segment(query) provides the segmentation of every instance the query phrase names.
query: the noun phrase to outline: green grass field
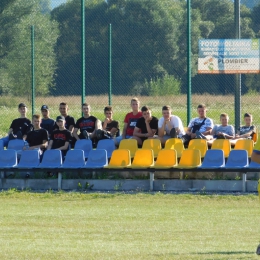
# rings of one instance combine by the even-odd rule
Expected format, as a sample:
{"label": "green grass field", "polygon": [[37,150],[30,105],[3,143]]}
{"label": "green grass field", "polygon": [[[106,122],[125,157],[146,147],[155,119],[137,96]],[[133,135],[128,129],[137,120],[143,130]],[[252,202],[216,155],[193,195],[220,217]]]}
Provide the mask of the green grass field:
{"label": "green grass field", "polygon": [[0,241],[1,246],[0,259],[143,259],[236,259],[260,259],[254,252],[260,240],[259,215],[259,196],[253,195],[236,196],[230,195],[196,195],[188,194],[178,195],[157,193],[153,194],[125,194],[117,193],[113,194],[93,193],[88,194],[78,193],[56,193],[48,192],[44,193],[18,192],[13,190],[0,193],[1,210]]}
{"label": "green grass field", "polygon": [[[198,104],[205,103],[208,108],[207,116],[213,119],[215,124],[219,124],[219,115],[222,113],[228,113],[230,117],[230,124],[234,124],[234,112],[235,108],[234,101],[234,96],[230,95],[217,96],[205,94],[206,95],[192,95],[192,118],[197,116],[196,108]],[[170,105],[172,108],[173,114],[177,115],[182,119],[184,126],[187,126],[187,100],[186,95],[182,95],[178,96],[167,96],[149,97],[145,96],[139,97],[141,104],[141,106],[146,105],[150,107],[154,116],[161,117],[161,109],[163,105]],[[58,107],[60,102],[67,102],[69,106],[69,114],[75,118],[76,120],[81,117],[81,96],[49,96],[47,97],[36,97],[35,104],[35,113],[40,113],[40,108],[43,104],[47,104],[50,109],[50,116],[55,119],[57,115],[59,115]],[[13,119],[19,117],[19,114],[17,110],[17,105],[22,102],[26,103],[28,107],[28,116],[30,119],[32,115],[31,104],[25,97],[16,97],[6,96],[0,98],[0,137],[5,136]],[[255,126],[260,126],[260,115],[258,111],[259,101],[259,95],[246,95],[241,97],[241,123],[243,123],[242,115],[246,112],[253,114],[254,122]],[[112,104],[114,112],[114,118],[120,122],[120,128],[122,128],[125,115],[131,110],[130,105],[131,96],[112,96]],[[106,105],[108,105],[108,96],[105,95],[101,96],[87,96],[85,101],[91,105],[93,115],[102,120],[104,117],[103,110]]]}

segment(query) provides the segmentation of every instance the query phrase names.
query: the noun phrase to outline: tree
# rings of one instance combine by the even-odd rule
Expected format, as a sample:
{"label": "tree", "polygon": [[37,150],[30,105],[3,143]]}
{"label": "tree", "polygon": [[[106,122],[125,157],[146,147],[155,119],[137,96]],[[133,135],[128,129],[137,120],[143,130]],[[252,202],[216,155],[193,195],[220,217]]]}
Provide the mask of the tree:
{"label": "tree", "polygon": [[35,67],[36,89],[36,94],[47,94],[53,83],[53,77],[56,64],[55,59],[54,46],[58,36],[58,32],[57,23],[50,20],[48,15],[42,15],[38,0],[29,0],[25,1],[21,0],[15,0],[4,6],[3,10],[0,15],[0,22],[3,29],[0,33],[0,42],[3,46],[0,57],[0,91],[3,93],[9,93],[15,95],[25,95],[29,96],[31,92],[31,25],[35,25]]}

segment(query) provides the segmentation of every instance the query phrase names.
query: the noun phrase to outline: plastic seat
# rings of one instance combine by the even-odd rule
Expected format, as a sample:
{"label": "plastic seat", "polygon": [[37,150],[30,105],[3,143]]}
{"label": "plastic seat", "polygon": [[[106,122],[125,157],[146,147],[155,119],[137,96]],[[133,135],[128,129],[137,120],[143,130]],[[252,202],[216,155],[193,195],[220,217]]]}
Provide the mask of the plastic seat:
{"label": "plastic seat", "polygon": [[110,158],[112,154],[112,153],[115,149],[115,145],[114,140],[110,139],[101,139],[103,140],[99,140],[97,145],[97,149],[105,149],[107,152],[107,158]]}
{"label": "plastic seat", "polygon": [[0,140],[0,150],[3,150],[4,148],[4,144],[3,140]]}
{"label": "plastic seat", "polygon": [[201,158],[205,158],[204,157],[208,149],[207,140],[203,139],[193,139],[189,141],[188,149],[195,149],[200,150],[201,154]]}
{"label": "plastic seat", "polygon": [[39,166],[40,162],[40,154],[38,148],[36,151],[36,149],[34,150],[26,150],[22,151],[19,163],[18,164],[18,168],[37,168]]}
{"label": "plastic seat", "polygon": [[224,155],[226,159],[228,157],[231,150],[231,145],[229,140],[227,139],[218,139],[214,140],[212,144],[211,149],[221,149],[224,151]]}
{"label": "plastic seat", "polygon": [[217,150],[207,150],[206,154],[205,155],[204,159],[202,163],[201,168],[210,168],[208,169],[217,168],[221,168],[225,166],[225,161],[224,152],[223,150],[219,150],[215,149]]}
{"label": "plastic seat", "polygon": [[80,149],[84,151],[84,158],[88,158],[89,153],[92,149],[92,141],[90,140],[85,139],[81,139],[76,141],[74,149]]}
{"label": "plastic seat", "polygon": [[135,154],[135,153],[138,149],[138,145],[137,140],[133,139],[122,139],[119,145],[119,148],[117,149],[126,149],[130,151],[130,155],[132,159],[133,158]]}
{"label": "plastic seat", "polygon": [[177,167],[178,168],[195,168],[201,166],[201,157],[200,150],[194,149],[186,149],[188,150],[184,150],[180,159],[180,161]]}
{"label": "plastic seat", "polygon": [[10,149],[6,150],[0,150],[0,168],[4,168],[2,169],[8,168],[12,168],[17,166],[17,154],[16,150]]}
{"label": "plastic seat", "polygon": [[230,153],[226,163],[225,168],[242,168],[247,167],[249,166],[248,153],[246,150],[232,150]]}
{"label": "plastic seat", "polygon": [[108,161],[107,152],[105,149],[97,149],[95,150],[91,150],[89,154],[88,159],[85,165],[85,168],[102,168],[108,165]]}
{"label": "plastic seat", "polygon": [[177,153],[176,150],[172,149],[164,149],[160,151],[159,151],[157,159],[153,167],[151,168],[166,168],[164,169],[175,167],[178,165],[177,157]]}
{"label": "plastic seat", "polygon": [[74,169],[83,168],[85,166],[85,162],[84,151],[80,149],[76,149],[72,150],[69,150],[66,155],[65,160],[62,166],[60,167],[65,168],[70,168]]}
{"label": "plastic seat", "polygon": [[18,150],[22,150],[24,146],[25,142],[24,144],[24,140],[20,139],[12,139],[14,140],[10,140],[8,143],[8,145],[7,149],[12,149],[18,151]]}
{"label": "plastic seat", "polygon": [[140,149],[136,151],[133,161],[132,166],[131,164],[130,168],[148,168],[153,166],[154,164],[154,154],[152,149]]}
{"label": "plastic seat", "polygon": [[157,157],[159,152],[162,148],[161,145],[161,141],[158,139],[147,139],[143,141],[142,149],[152,149],[154,154],[155,159]]}
{"label": "plastic seat", "polygon": [[253,151],[254,143],[254,141],[253,140],[247,139],[238,139],[236,143],[234,149],[237,150],[247,150],[248,154],[248,155],[250,158]]}
{"label": "plastic seat", "polygon": [[43,155],[43,157],[42,161],[39,166],[41,168],[60,168],[62,164],[62,155],[60,150],[46,150]]}
{"label": "plastic seat", "polygon": [[110,160],[108,166],[105,167],[107,168],[123,168],[131,166],[131,160],[130,151],[126,149],[117,149],[119,150],[114,150],[113,152]]}
{"label": "plastic seat", "polygon": [[185,149],[183,143],[183,141],[181,139],[177,138],[171,138],[167,140],[166,139],[165,148],[166,149],[172,149],[176,150],[177,154],[177,158],[180,158],[184,149]]}
{"label": "plastic seat", "polygon": [[260,164],[256,162],[252,161],[250,162],[248,167],[251,168],[253,168],[260,169]]}

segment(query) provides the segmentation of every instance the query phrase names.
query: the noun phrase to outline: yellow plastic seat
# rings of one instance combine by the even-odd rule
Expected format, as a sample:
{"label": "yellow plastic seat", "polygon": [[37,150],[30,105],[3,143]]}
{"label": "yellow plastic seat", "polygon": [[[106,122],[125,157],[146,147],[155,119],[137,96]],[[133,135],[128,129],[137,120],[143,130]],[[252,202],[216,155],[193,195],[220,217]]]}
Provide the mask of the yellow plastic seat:
{"label": "yellow plastic seat", "polygon": [[164,169],[175,167],[178,165],[177,157],[177,153],[176,150],[172,149],[164,149],[159,151],[157,159],[153,167],[151,168],[166,168]]}
{"label": "yellow plastic seat", "polygon": [[253,135],[252,139],[254,142],[255,144],[257,142],[258,138],[258,130],[256,127],[255,132]]}
{"label": "yellow plastic seat", "polygon": [[147,139],[143,141],[142,149],[152,149],[154,154],[155,159],[157,157],[159,152],[162,148],[161,145],[161,141],[158,139]]}
{"label": "yellow plastic seat", "polygon": [[249,156],[250,158],[253,151],[254,143],[254,141],[250,139],[238,139],[235,145],[234,150],[247,150],[248,154],[248,158]]}
{"label": "yellow plastic seat", "polygon": [[130,155],[132,159],[133,158],[135,154],[135,153],[138,149],[138,145],[137,140],[133,139],[124,139],[120,141],[119,148],[117,149],[126,149],[130,151]]}
{"label": "yellow plastic seat", "polygon": [[188,150],[184,150],[180,159],[180,161],[177,167],[178,168],[195,168],[201,166],[201,157],[200,150],[194,149],[186,149]]}
{"label": "yellow plastic seat", "polygon": [[131,160],[130,151],[126,149],[117,149],[119,150],[114,150],[113,152],[110,160],[108,166],[104,167],[105,168],[122,168],[129,167],[131,164]]}
{"label": "yellow plastic seat", "polygon": [[188,149],[195,149],[200,150],[201,154],[201,158],[204,158],[206,153],[208,149],[207,140],[203,139],[193,139],[189,141]]}
{"label": "yellow plastic seat", "polygon": [[131,168],[145,168],[152,167],[154,164],[154,157],[153,150],[151,149],[140,149],[136,151],[132,164],[130,167]]}
{"label": "yellow plastic seat", "polygon": [[181,139],[177,138],[171,138],[167,140],[166,139],[165,148],[166,149],[172,149],[176,150],[177,154],[177,158],[180,158],[184,149],[183,141]]}
{"label": "yellow plastic seat", "polygon": [[214,140],[212,144],[211,149],[222,149],[224,152],[224,157],[226,158],[228,157],[231,150],[231,145],[229,140],[227,139],[217,139],[215,140]]}

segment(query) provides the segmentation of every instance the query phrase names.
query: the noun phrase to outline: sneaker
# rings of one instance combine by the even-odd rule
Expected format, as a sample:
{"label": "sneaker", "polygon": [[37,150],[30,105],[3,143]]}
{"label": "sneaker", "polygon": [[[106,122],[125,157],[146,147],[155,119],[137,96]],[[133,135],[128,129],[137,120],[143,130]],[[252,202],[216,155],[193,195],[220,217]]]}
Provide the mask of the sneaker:
{"label": "sneaker", "polygon": [[91,139],[89,137],[89,133],[85,130],[84,129],[82,133],[86,139]]}
{"label": "sneaker", "polygon": [[175,128],[172,128],[170,132],[171,139],[172,138],[176,138],[177,137],[176,130]]}

